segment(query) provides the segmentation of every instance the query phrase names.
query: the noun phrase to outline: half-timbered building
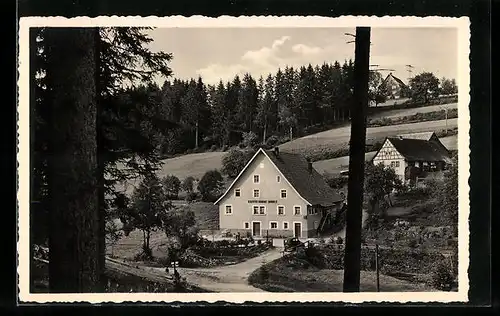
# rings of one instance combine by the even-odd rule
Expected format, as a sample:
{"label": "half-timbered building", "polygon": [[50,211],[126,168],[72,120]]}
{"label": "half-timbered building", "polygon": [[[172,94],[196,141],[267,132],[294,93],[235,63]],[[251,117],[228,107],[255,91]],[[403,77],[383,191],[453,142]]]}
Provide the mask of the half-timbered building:
{"label": "half-timbered building", "polygon": [[381,164],[393,168],[396,173],[404,183],[410,183],[418,178],[424,178],[431,174],[439,172],[447,168],[451,161],[451,154],[439,140],[435,133],[431,132],[429,133],[417,133],[400,135],[386,138],[382,146],[372,159],[372,162],[376,165]]}

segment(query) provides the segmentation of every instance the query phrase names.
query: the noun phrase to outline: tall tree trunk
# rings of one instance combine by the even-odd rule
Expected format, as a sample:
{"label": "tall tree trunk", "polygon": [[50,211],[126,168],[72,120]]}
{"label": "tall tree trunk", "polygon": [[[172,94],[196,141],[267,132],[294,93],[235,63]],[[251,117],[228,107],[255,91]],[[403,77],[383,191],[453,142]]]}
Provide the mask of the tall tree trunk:
{"label": "tall tree trunk", "polygon": [[198,125],[198,121],[196,121],[195,130],[195,148],[198,148],[198,142],[199,134],[198,136],[199,130]]}
{"label": "tall tree trunk", "polygon": [[266,136],[267,132],[267,123],[264,123],[263,136],[263,144],[265,144],[266,143],[267,135]]}
{"label": "tall tree trunk", "polygon": [[95,42],[96,30],[92,28],[48,28],[45,35],[48,62],[46,76],[48,84],[51,90],[50,147],[49,171],[50,175],[49,189],[51,197],[50,206],[49,255],[49,273],[50,291],[62,293],[73,292],[94,292],[98,290],[100,282],[99,265],[99,212],[97,186],[96,107],[97,100],[96,87],[96,65]]}
{"label": "tall tree trunk", "polygon": [[366,115],[368,104],[369,59],[370,37],[370,27],[356,27],[354,78],[354,97],[351,128],[350,153],[349,162],[348,197],[348,208],[346,216],[346,244],[344,260],[345,261],[343,291],[346,292],[359,292],[360,286],[361,233],[362,225],[363,190],[364,176],[365,153],[366,135]]}

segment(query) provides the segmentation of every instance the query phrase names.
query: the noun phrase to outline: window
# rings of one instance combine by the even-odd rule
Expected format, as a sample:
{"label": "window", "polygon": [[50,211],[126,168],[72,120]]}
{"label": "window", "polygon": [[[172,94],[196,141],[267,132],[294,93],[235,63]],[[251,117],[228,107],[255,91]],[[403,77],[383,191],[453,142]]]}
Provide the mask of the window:
{"label": "window", "polygon": [[280,215],[285,215],[285,207],[281,205],[279,205],[277,209],[277,214]]}
{"label": "window", "polygon": [[265,206],[260,206],[259,209],[259,214],[261,215],[265,214]]}
{"label": "window", "polygon": [[396,161],[395,163],[395,167],[400,167],[400,161]]}
{"label": "window", "polygon": [[282,189],[281,192],[281,198],[283,198],[283,199],[287,197],[287,193],[286,189]]}
{"label": "window", "polygon": [[240,189],[235,189],[235,197],[240,197],[241,196],[241,192]]}
{"label": "window", "polygon": [[300,215],[301,213],[301,207],[299,206],[294,206],[294,215]]}
{"label": "window", "polygon": [[276,178],[277,182],[280,183],[281,178],[280,178],[279,174]]}
{"label": "window", "polygon": [[259,183],[260,181],[260,176],[258,175],[254,175],[253,178],[253,182],[255,183]]}
{"label": "window", "polygon": [[256,215],[264,215],[265,213],[265,206],[253,206],[253,214]]}
{"label": "window", "polygon": [[287,222],[283,222],[283,229],[289,229],[289,223]]}
{"label": "window", "polygon": [[255,198],[259,198],[260,196],[260,190],[256,189],[254,189],[253,192],[253,197]]}
{"label": "window", "polygon": [[232,214],[232,206],[230,205],[226,205],[225,208],[225,214],[227,215]]}
{"label": "window", "polygon": [[396,162],[395,161],[391,161],[391,164],[390,164],[392,168],[394,168],[396,164]]}
{"label": "window", "polygon": [[250,227],[248,222],[246,222],[245,221],[244,226],[245,229],[249,229]]}
{"label": "window", "polygon": [[277,229],[278,227],[278,226],[277,222],[270,222],[270,227],[269,225],[270,229]]}
{"label": "window", "polygon": [[308,210],[308,214],[311,215],[317,214],[317,209],[313,208],[314,207],[309,207]]}
{"label": "window", "polygon": [[254,215],[258,215],[259,213],[259,207],[257,206],[253,206],[253,213]]}

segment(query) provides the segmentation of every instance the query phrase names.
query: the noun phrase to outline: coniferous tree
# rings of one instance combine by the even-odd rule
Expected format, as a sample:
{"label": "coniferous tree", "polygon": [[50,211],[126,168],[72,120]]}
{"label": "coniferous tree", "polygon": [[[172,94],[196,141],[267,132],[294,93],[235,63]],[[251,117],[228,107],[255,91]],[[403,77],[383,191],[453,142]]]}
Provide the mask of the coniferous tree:
{"label": "coniferous tree", "polygon": [[47,106],[50,112],[48,123],[49,149],[51,154],[47,164],[49,176],[48,186],[50,199],[49,242],[49,284],[51,292],[68,293],[95,292],[99,290],[101,274],[99,264],[99,212],[98,179],[95,174],[98,169],[97,152],[97,110],[98,94],[96,85],[98,56],[95,50],[98,34],[97,29],[87,28],[51,28],[45,30],[46,52],[47,59],[46,70],[46,82],[48,87]]}

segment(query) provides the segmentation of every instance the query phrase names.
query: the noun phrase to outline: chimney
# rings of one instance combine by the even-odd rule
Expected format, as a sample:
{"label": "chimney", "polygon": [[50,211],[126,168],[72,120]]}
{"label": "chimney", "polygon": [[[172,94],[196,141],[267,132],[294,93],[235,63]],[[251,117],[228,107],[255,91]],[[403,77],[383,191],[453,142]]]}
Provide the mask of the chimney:
{"label": "chimney", "polygon": [[279,147],[274,147],[274,152],[275,156],[277,156],[278,158],[279,154]]}

